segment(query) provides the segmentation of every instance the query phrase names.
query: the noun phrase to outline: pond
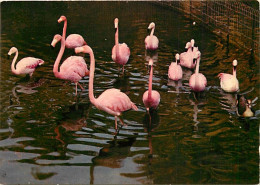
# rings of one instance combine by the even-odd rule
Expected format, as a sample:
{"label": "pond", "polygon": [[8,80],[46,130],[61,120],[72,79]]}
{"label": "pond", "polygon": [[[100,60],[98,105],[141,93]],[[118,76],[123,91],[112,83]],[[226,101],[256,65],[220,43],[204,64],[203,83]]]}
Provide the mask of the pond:
{"label": "pond", "polygon": [[[161,184],[186,183],[190,184],[217,183],[250,183],[257,184],[259,179],[259,91],[260,87],[259,74],[259,62],[251,56],[249,52],[228,44],[199,24],[192,25],[193,20],[170,9],[164,8],[150,2],[46,2],[1,2],[1,92],[0,157],[0,182],[6,184],[146,184]],[[90,103],[88,96],[88,77],[84,77],[80,82],[85,88],[75,96],[75,84],[55,78],[52,69],[61,44],[51,49],[50,44],[54,35],[62,33],[63,24],[56,22],[61,15],[65,15],[68,20],[67,35],[74,33],[81,34],[94,52],[96,61],[94,85],[94,93],[96,97],[108,88],[117,88],[128,95],[140,111],[125,111],[122,117],[126,125],[120,127],[118,133],[115,137],[114,117],[98,109]],[[206,76],[208,83],[206,91],[197,96],[190,90],[188,83],[193,70],[184,69],[184,78],[177,83],[168,79],[168,68],[176,53],[184,52],[185,44],[193,38],[201,53],[200,72]],[[233,59],[238,60],[237,75],[240,85],[240,93],[254,101],[253,106],[257,116],[249,118],[241,118],[236,113],[236,94],[226,93],[221,90],[217,75],[221,72],[231,73]],[[19,59],[29,56],[43,59],[45,63],[36,70],[31,78],[12,74],[10,67],[14,56],[8,57],[7,53],[13,45],[19,49]],[[119,20],[119,41],[127,43],[131,51],[130,59],[126,66],[124,75],[118,73],[118,66],[111,60],[111,51],[114,44],[114,20],[117,16]],[[142,101],[143,94],[148,88],[148,57],[154,57],[153,89],[160,93],[161,101],[157,110],[151,112],[151,122]],[[150,22],[156,22],[155,34],[160,40],[158,52],[150,53],[145,51],[144,40],[147,35],[147,28]],[[74,54],[72,50],[66,49],[62,60]],[[81,54],[89,66],[90,60],[88,55]]]}

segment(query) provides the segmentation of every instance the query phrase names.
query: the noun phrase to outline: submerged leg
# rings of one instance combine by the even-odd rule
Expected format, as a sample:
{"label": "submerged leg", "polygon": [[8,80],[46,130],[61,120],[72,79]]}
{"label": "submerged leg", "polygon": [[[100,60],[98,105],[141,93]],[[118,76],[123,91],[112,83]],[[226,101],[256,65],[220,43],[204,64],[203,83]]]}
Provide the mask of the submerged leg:
{"label": "submerged leg", "polygon": [[117,130],[117,116],[115,116],[115,130]]}

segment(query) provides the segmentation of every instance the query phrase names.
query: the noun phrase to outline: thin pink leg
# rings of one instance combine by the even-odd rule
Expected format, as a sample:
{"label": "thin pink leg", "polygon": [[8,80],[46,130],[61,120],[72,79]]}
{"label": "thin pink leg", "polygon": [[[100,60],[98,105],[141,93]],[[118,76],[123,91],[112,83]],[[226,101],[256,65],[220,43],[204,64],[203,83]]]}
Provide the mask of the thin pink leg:
{"label": "thin pink leg", "polygon": [[117,116],[115,116],[115,130],[117,130]]}
{"label": "thin pink leg", "polygon": [[77,82],[81,89],[84,90],[84,89],[79,82]]}
{"label": "thin pink leg", "polygon": [[128,124],[125,124],[121,118],[119,117],[118,117],[122,125],[126,125]]}

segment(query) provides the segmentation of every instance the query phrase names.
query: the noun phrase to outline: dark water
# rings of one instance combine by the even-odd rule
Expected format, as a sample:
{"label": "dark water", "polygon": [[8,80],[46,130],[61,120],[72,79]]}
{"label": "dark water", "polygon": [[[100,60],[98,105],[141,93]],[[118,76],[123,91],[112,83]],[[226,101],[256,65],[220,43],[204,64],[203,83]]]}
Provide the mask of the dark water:
{"label": "dark water", "polygon": [[[80,184],[97,183],[135,184],[186,183],[190,184],[207,183],[258,183],[259,170],[259,61],[254,60],[249,53],[229,45],[197,24],[193,26],[188,18],[171,10],[146,2],[1,2],[1,113],[0,136],[0,183],[17,184],[40,184],[65,184],[69,183]],[[118,88],[125,92],[138,107],[140,111],[128,111],[122,115],[127,126],[123,126],[114,138],[114,117],[96,109],[88,100],[88,76],[80,82],[86,88],[76,99],[74,84],[55,79],[52,70],[60,45],[53,49],[49,46],[55,33],[61,34],[63,25],[56,22],[61,15],[66,15],[68,20],[67,34],[79,32],[93,49],[96,59],[96,66],[94,90],[96,97],[108,88]],[[184,79],[177,84],[168,80],[167,70],[176,52],[183,52],[185,44],[193,37],[202,54],[200,70],[206,77],[208,81],[207,91],[196,98],[187,85],[192,71],[184,69]],[[153,21],[157,24],[155,32],[160,41],[158,52],[153,56],[155,60],[153,88],[161,93],[161,102],[157,111],[152,113],[152,119],[150,124],[141,98],[148,86],[147,60],[151,54],[145,54],[144,44],[148,25]],[[247,97],[255,101],[254,106],[257,116],[249,119],[243,119],[236,116],[235,94],[228,94],[221,91],[217,74],[221,72],[232,73],[232,59],[238,59],[238,79],[240,83],[240,93],[245,93]],[[12,45],[19,49],[19,59],[29,56],[41,58],[46,62],[34,74],[32,79],[13,75],[10,69],[12,56],[8,59],[7,54]],[[111,60],[111,51],[114,44],[114,28],[113,21],[115,17],[119,17],[120,41],[128,44],[131,50],[130,62],[125,66],[126,71],[124,76],[118,76],[118,68]],[[63,59],[73,54],[71,50],[66,50]],[[86,61],[89,65],[89,58],[86,54]]]}

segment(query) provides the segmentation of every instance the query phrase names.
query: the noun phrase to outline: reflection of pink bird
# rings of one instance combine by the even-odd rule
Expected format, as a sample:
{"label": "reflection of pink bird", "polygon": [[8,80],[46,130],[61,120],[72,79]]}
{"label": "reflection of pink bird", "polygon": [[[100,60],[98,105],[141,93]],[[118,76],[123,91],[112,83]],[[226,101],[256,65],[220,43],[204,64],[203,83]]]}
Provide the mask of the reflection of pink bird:
{"label": "reflection of pink bird", "polygon": [[114,23],[116,31],[115,36],[115,44],[113,48],[112,49],[112,60],[118,64],[123,66],[123,73],[124,71],[124,66],[128,61],[130,54],[130,50],[128,46],[124,43],[120,44],[119,42],[119,38],[118,23],[119,22],[118,18],[115,18]]}
{"label": "reflection of pink bird", "polygon": [[154,108],[155,110],[158,106],[160,102],[160,95],[158,91],[154,90],[152,90],[152,86],[153,70],[153,61],[154,60],[150,59],[148,64],[150,69],[149,84],[148,90],[143,94],[143,102],[148,112],[149,112],[149,108]]}
{"label": "reflection of pink bird", "polygon": [[196,59],[197,60],[196,69],[194,74],[190,77],[189,81],[189,85],[192,90],[196,92],[204,91],[207,84],[207,80],[205,76],[201,73],[199,73],[199,69],[200,59],[201,53],[198,51],[197,51],[194,57],[194,63]]}
{"label": "reflection of pink bird", "polygon": [[236,72],[237,60],[234,60],[233,63],[233,75],[225,73],[221,73],[217,76],[220,78],[220,84],[222,89],[227,92],[234,92],[238,91],[239,87],[239,83],[236,77]]}
{"label": "reflection of pink bird", "polygon": [[72,56],[68,58],[64,61],[60,67],[60,71],[58,71],[58,67],[63,54],[65,49],[65,41],[67,25],[67,21],[65,16],[61,16],[59,20],[58,21],[59,23],[63,21],[64,21],[63,33],[61,41],[61,47],[59,53],[57,57],[54,65],[53,70],[55,77],[62,79],[71,81],[75,83],[76,87],[76,96],[77,94],[77,84],[78,86],[78,83],[82,90],[83,88],[79,83],[79,82],[82,78],[83,77],[89,75],[89,70],[88,72],[87,66],[83,57],[77,56]]}
{"label": "reflection of pink bird", "polygon": [[194,39],[192,39],[191,42],[187,42],[185,48],[186,50],[187,48],[187,51],[180,54],[180,62],[181,66],[188,67],[186,68],[193,69],[196,65],[197,64],[193,62],[193,59],[195,55],[198,50],[198,47],[194,47],[194,43],[195,43]]}
{"label": "reflection of pink bird", "polygon": [[159,42],[158,38],[154,35],[153,36],[155,28],[155,23],[151,22],[148,28],[148,29],[152,29],[151,33],[145,38],[145,48],[148,50],[154,50],[158,49]]}
{"label": "reflection of pink bird", "polygon": [[[65,44],[66,48],[71,49],[73,49],[77,47],[80,47],[87,44],[84,40],[84,39],[81,35],[77,34],[70,34],[66,39]],[[53,39],[52,44],[53,47],[55,47],[55,46],[62,38],[62,36],[58,34],[56,34]]]}
{"label": "reflection of pink bird", "polygon": [[[95,68],[95,61],[94,54],[92,50],[89,46],[86,45],[82,47],[75,48],[75,53],[81,53],[79,52],[88,53],[90,56],[90,67],[89,88],[89,98],[92,104],[94,104],[97,108],[106,112],[114,116],[115,116],[115,129],[117,129],[117,117],[120,116],[122,112],[123,112],[130,109],[139,110],[136,106],[129,98],[126,94],[121,92],[120,90],[112,88],[105,91],[96,99],[94,96],[93,89],[94,74]],[[121,123],[123,124],[123,122],[120,117],[119,118]]]}
{"label": "reflection of pink bird", "polygon": [[41,65],[45,62],[41,59],[30,57],[28,57],[21,59],[17,64],[15,68],[15,63],[18,57],[18,49],[14,47],[13,47],[9,50],[8,55],[13,55],[11,54],[15,53],[15,56],[12,62],[11,67],[12,72],[17,75],[24,74],[29,74],[30,76],[31,77],[37,66]]}
{"label": "reflection of pink bird", "polygon": [[168,75],[169,79],[176,81],[180,80],[182,78],[183,74],[181,66],[178,64],[180,63],[179,54],[176,54],[175,59],[176,57],[176,62],[174,63],[173,61],[169,67],[168,71]]}

